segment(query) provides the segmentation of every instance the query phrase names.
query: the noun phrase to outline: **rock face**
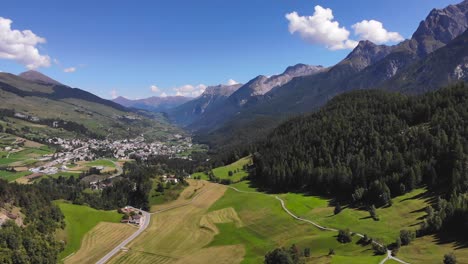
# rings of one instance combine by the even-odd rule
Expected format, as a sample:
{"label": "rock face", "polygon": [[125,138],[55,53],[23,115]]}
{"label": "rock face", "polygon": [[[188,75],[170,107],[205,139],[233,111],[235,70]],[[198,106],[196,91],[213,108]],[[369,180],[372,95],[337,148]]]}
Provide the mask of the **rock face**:
{"label": "rock face", "polygon": [[451,5],[443,9],[433,9],[425,20],[421,22],[418,28],[413,35],[412,39],[416,40],[421,45],[418,45],[418,54],[425,55],[432,52],[446,44],[464,32],[468,27],[468,2],[466,0],[456,5]]}
{"label": "rock face", "polygon": [[163,112],[178,106],[191,100],[192,98],[180,96],[174,96],[160,97],[155,96],[147,98],[134,100],[132,100],[122,97],[118,97],[112,100],[115,102],[126,107],[130,107],[140,109],[157,112]]}
{"label": "rock face", "polygon": [[230,101],[233,102],[239,106],[245,105],[252,97],[264,95],[273,89],[279,87],[292,80],[293,78],[303,76],[312,75],[322,71],[325,69],[323,66],[317,66],[301,64],[296,64],[298,65],[288,67],[282,74],[276,75],[269,77],[261,75],[253,79],[246,84],[237,91],[231,96]]}
{"label": "rock face", "polygon": [[61,83],[37,71],[31,70],[29,71],[24,72],[20,74],[19,73],[19,77],[26,79],[30,81],[37,82],[42,84],[55,85],[62,85]]}
{"label": "rock face", "polygon": [[393,48],[385,45],[376,45],[370,41],[366,40],[364,41],[360,41],[357,47],[342,61],[338,64],[344,65],[348,65],[352,67],[358,71],[360,71],[382,59],[386,56],[391,52]]}
{"label": "rock face", "polygon": [[411,65],[406,69],[400,72],[382,85],[382,88],[394,91],[404,92],[410,94],[417,94],[435,90],[448,84],[449,83],[463,81],[468,82],[468,30],[450,42],[445,46],[438,49],[424,58]]}

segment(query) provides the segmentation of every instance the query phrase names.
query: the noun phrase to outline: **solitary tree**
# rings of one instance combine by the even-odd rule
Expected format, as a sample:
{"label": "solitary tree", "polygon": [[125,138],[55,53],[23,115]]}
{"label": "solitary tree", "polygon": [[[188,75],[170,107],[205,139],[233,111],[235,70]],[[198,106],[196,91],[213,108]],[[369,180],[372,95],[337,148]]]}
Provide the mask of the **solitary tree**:
{"label": "solitary tree", "polygon": [[267,264],[293,264],[293,261],[289,253],[286,249],[282,248],[278,248],[266,254],[265,257],[264,263]]}
{"label": "solitary tree", "polygon": [[337,202],[335,206],[334,213],[335,215],[340,213],[342,210],[341,206],[339,202]]}
{"label": "solitary tree", "polygon": [[375,206],[373,205],[371,205],[371,207],[369,209],[370,216],[376,221],[380,220],[379,219],[377,215]]}
{"label": "solitary tree", "polygon": [[452,253],[447,253],[449,254],[445,254],[444,257],[443,263],[446,264],[455,264],[457,263],[456,256]]}
{"label": "solitary tree", "polygon": [[352,240],[351,231],[350,233],[349,229],[345,229],[347,230],[339,230],[339,234],[338,235],[337,240],[342,243],[350,243]]}

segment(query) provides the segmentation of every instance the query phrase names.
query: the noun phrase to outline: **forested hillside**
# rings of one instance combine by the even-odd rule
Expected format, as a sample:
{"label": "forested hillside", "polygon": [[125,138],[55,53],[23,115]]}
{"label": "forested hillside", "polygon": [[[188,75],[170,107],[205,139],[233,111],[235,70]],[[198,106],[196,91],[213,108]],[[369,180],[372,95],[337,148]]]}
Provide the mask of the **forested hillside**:
{"label": "forested hillside", "polygon": [[20,212],[12,218],[21,217],[23,227],[11,220],[4,222],[0,229],[0,263],[57,263],[57,256],[63,245],[59,244],[55,239],[54,233],[57,228],[64,225],[63,216],[59,208],[52,204],[49,194],[40,190],[36,185],[28,185],[8,184],[5,180],[0,180],[0,209],[8,207],[20,208]]}
{"label": "forested hillside", "polygon": [[[356,205],[360,204],[381,206],[389,205],[390,197],[401,195],[421,185],[426,185],[429,189],[443,193],[452,206],[438,221],[448,221],[455,211],[460,210],[458,218],[461,223],[466,222],[468,215],[467,200],[468,178],[468,89],[463,83],[455,86],[417,97],[409,97],[399,94],[373,90],[353,92],[339,96],[331,101],[319,112],[288,121],[273,131],[261,145],[254,158],[256,173],[252,177],[257,184],[270,189],[283,191],[292,189],[333,196]],[[434,231],[440,229],[442,224],[433,228],[423,227]]]}

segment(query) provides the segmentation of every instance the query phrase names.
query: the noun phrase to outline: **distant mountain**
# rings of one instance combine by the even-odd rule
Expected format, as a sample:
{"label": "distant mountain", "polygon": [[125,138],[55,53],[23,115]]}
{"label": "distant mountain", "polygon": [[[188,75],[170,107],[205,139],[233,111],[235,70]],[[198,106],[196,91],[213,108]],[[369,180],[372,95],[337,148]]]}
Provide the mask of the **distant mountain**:
{"label": "distant mountain", "polygon": [[155,96],[147,98],[134,100],[128,99],[120,96],[112,100],[114,102],[124,106],[134,108],[146,110],[156,112],[164,112],[168,110],[176,107],[189,101],[193,99],[188,97],[180,96],[175,96],[159,97]]}
{"label": "distant mountain", "polygon": [[[243,107],[232,107],[243,100],[235,99],[235,94],[226,101],[235,103],[227,106],[230,112],[226,114],[218,112],[201,120],[192,126],[206,143],[217,145],[233,144],[234,140],[247,142],[255,137],[263,137],[266,130],[258,130],[257,123],[260,118],[266,127],[272,127],[278,124],[284,118],[316,110],[337,95],[350,91],[360,89],[383,88],[403,91],[407,93],[419,93],[428,89],[423,87],[439,87],[456,80],[464,80],[466,56],[467,45],[461,40],[452,41],[468,29],[468,0],[459,3],[440,10],[434,9],[419,26],[411,38],[395,46],[377,45],[369,41],[361,41],[357,47],[341,62],[330,68],[311,75],[297,77],[282,85],[274,88],[261,96],[256,96],[243,103]],[[242,126],[242,134],[246,137],[242,138],[237,135],[237,126]],[[431,74],[439,74],[441,67],[446,74],[439,77],[431,76]],[[445,66],[438,64],[437,59],[443,59]],[[210,143],[210,138],[219,141]],[[395,87],[389,87],[390,82]],[[248,102],[256,100],[253,104]],[[236,93],[241,93],[242,88]],[[206,122],[214,119],[214,122]]]}
{"label": "distant mountain", "polygon": [[219,108],[213,108],[205,113],[200,119],[190,124],[190,128],[196,130],[209,130],[215,127],[218,127],[228,120],[236,115],[240,111],[244,109],[250,108],[262,102],[266,94],[289,82],[293,79],[297,77],[314,75],[327,70],[324,67],[301,64],[297,64],[297,65],[289,67],[281,74],[276,75],[269,77],[261,75],[253,79],[241,87],[232,94],[228,98]]}
{"label": "distant mountain", "polygon": [[19,74],[19,76],[23,78],[34,82],[38,82],[43,84],[54,85],[62,85],[61,83],[37,71],[31,70]]}
{"label": "distant mountain", "polygon": [[[162,115],[154,115],[137,112],[83,90],[62,85],[48,77],[37,72],[29,72],[20,77],[9,73],[0,73],[0,117],[2,121],[0,125],[0,131],[7,128],[10,133],[20,135],[32,139],[39,140],[54,136],[66,137],[70,138],[77,137],[125,138],[137,135],[144,134],[147,139],[155,139],[162,138],[169,134],[180,133],[180,131],[168,123]],[[32,81],[26,78],[32,78]]]}
{"label": "distant mountain", "polygon": [[226,99],[242,86],[242,84],[237,84],[235,85],[220,85],[207,87],[202,95],[192,100],[173,109],[169,110],[169,115],[172,120],[178,124],[185,126],[189,125],[198,120],[206,114],[204,113],[214,110],[218,109],[222,107]]}

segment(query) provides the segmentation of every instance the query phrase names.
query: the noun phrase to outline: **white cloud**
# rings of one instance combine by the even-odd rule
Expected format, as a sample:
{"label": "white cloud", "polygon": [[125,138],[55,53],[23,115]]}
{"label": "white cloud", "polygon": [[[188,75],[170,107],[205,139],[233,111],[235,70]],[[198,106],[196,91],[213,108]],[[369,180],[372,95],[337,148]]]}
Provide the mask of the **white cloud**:
{"label": "white cloud", "polygon": [[381,22],[374,20],[364,20],[357,23],[352,26],[354,30],[355,35],[359,36],[360,39],[367,40],[371,41],[375,43],[380,44],[388,42],[399,42],[405,39],[397,32],[390,32],[386,30]]}
{"label": "white cloud", "polygon": [[160,95],[160,97],[167,97],[167,94],[164,92],[163,91]]}
{"label": "white cloud", "polygon": [[118,97],[118,93],[116,89],[113,89],[110,93],[112,99],[114,99]]}
{"label": "white cloud", "polygon": [[151,85],[150,88],[152,92],[156,93],[160,91],[160,89],[155,85]]}
{"label": "white cloud", "polygon": [[76,68],[74,67],[68,67],[70,68],[65,68],[63,71],[66,73],[72,73],[76,71]]}
{"label": "white cloud", "polygon": [[51,63],[50,57],[46,55],[41,55],[37,47],[38,44],[46,43],[46,39],[38,36],[30,30],[26,30],[20,31],[11,29],[12,20],[0,17],[0,58],[14,60],[30,69],[35,69],[41,67],[49,67]]}
{"label": "white cloud", "polygon": [[[340,27],[339,23],[334,20],[333,11],[329,8],[324,8],[317,5],[312,16],[299,16],[297,12],[289,13],[285,15],[289,22],[289,31],[291,34],[298,33],[302,39],[312,44],[323,45],[330,50],[351,49],[355,48],[358,43],[357,40],[350,39],[350,32],[344,27]],[[397,32],[390,32],[386,30],[381,22],[374,20],[364,20],[353,25],[354,35],[358,37],[358,40],[368,40],[378,44],[390,42],[399,42],[405,39]]]}
{"label": "white cloud", "polygon": [[176,92],[176,96],[199,97],[197,96],[201,95],[204,92],[207,87],[207,86],[203,84],[200,84],[195,86],[191,85],[186,85],[172,89]]}
{"label": "white cloud", "polygon": [[317,44],[324,45],[331,50],[347,49],[354,48],[358,43],[355,41],[349,39],[350,32],[344,27],[340,27],[339,23],[333,20],[334,18],[332,10],[328,8],[324,8],[318,5],[316,5],[313,16],[299,16],[297,12],[288,13],[285,18],[289,20],[289,31],[292,35],[297,32],[304,40],[312,44]]}
{"label": "white cloud", "polygon": [[233,85],[240,84],[238,82],[232,79],[230,79],[227,81],[227,85]]}

